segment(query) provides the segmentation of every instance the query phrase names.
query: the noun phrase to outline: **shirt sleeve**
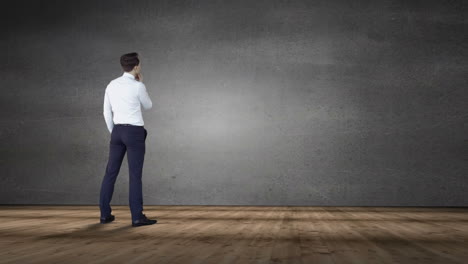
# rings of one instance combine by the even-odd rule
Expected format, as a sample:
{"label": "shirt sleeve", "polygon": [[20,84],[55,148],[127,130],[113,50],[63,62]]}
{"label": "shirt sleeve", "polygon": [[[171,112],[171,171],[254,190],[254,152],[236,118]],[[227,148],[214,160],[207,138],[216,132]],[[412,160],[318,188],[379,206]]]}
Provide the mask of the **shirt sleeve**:
{"label": "shirt sleeve", "polygon": [[111,106],[107,92],[107,90],[106,90],[104,98],[103,113],[106,124],[109,131],[111,133],[114,126],[113,119],[112,109]]}
{"label": "shirt sleeve", "polygon": [[141,85],[139,87],[138,96],[140,101],[142,105],[145,110],[148,110],[152,108],[152,102],[147,92],[146,87],[142,82]]}

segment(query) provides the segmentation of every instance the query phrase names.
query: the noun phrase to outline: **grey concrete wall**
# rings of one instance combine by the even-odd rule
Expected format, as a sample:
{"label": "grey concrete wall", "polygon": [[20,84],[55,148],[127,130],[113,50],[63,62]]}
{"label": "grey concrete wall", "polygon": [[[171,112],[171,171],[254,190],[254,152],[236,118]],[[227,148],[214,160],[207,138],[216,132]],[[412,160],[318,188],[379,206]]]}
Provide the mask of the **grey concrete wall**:
{"label": "grey concrete wall", "polygon": [[[468,70],[467,5],[466,1],[212,1],[81,1],[16,1],[3,4],[2,31],[0,160],[1,164],[0,204],[98,204],[100,184],[106,167],[110,135],[106,128],[102,113],[104,90],[110,80],[123,74],[118,61],[121,54],[135,51],[141,54],[144,81],[155,106],[144,114],[148,136],[143,180],[144,203],[158,205],[355,205],[468,206],[467,82]],[[116,186],[112,204],[128,204],[128,166],[125,158]]]}

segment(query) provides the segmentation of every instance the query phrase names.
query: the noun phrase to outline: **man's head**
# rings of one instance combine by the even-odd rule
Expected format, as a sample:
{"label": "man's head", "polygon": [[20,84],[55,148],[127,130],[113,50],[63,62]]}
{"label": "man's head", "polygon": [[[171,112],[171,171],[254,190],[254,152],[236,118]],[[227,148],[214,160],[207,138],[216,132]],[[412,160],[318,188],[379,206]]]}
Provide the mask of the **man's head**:
{"label": "man's head", "polygon": [[140,61],[138,57],[138,53],[134,52],[130,53],[128,53],[121,56],[120,61],[122,67],[125,72],[132,72],[136,74],[140,73]]}

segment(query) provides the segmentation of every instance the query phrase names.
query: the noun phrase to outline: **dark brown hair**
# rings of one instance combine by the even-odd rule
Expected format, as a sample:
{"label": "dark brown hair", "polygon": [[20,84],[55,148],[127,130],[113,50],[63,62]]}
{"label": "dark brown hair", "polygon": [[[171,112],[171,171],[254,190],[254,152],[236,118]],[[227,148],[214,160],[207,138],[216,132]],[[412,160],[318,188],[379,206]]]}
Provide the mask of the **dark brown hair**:
{"label": "dark brown hair", "polygon": [[138,53],[134,52],[130,53],[128,53],[121,56],[120,59],[120,63],[122,67],[125,72],[129,72],[133,70],[134,67],[140,63],[138,56]]}

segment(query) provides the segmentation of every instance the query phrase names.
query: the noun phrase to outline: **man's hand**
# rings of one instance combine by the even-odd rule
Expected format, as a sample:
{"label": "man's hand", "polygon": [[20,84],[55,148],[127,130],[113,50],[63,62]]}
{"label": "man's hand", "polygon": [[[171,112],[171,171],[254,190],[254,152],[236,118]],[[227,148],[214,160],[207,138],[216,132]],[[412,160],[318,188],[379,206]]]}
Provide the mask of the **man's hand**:
{"label": "man's hand", "polygon": [[136,80],[142,82],[143,78],[141,73],[138,73],[136,77],[135,78]]}

